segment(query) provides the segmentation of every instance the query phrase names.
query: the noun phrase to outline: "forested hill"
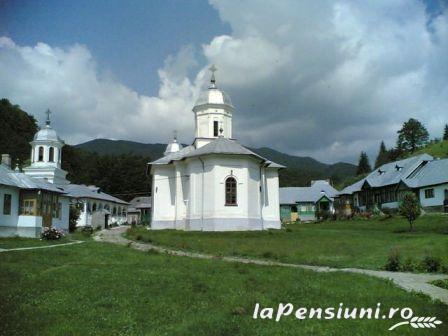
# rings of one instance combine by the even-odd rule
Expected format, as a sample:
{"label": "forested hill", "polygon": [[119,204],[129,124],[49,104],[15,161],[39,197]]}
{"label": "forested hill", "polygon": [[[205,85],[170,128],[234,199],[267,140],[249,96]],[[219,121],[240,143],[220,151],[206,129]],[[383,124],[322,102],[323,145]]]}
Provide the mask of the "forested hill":
{"label": "forested hill", "polygon": [[[320,179],[331,179],[333,183],[338,183],[348,177],[354,176],[356,172],[356,166],[348,163],[325,164],[310,157],[301,157],[289,155],[266,147],[260,148],[251,148],[254,152],[275,162],[286,166],[288,168],[280,172],[280,182],[281,186],[305,186],[309,184],[311,180]],[[147,144],[136,142],[120,140],[96,139],[75,146],[83,150],[104,155],[121,155],[125,154],[144,155],[149,156],[154,159],[161,157],[166,147],[166,144]]]}

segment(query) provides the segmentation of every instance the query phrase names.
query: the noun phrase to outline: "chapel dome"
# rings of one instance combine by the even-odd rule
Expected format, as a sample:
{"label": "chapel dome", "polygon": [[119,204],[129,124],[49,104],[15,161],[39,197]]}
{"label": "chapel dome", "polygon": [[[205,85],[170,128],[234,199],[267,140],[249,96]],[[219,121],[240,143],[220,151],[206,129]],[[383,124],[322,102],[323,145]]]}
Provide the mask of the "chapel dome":
{"label": "chapel dome", "polygon": [[50,127],[49,128],[45,127],[37,132],[34,137],[34,140],[37,141],[61,141],[55,130]]}
{"label": "chapel dome", "polygon": [[36,133],[34,137],[34,141],[52,141],[59,142],[63,143],[63,142],[59,137],[56,131],[51,127],[50,114],[51,113],[48,109],[47,114],[47,116],[46,125]]}
{"label": "chapel dome", "polygon": [[175,133],[173,140],[168,144],[164,153],[165,156],[169,154],[174,153],[179,151],[184,147],[179,143],[178,143],[176,134]]}
{"label": "chapel dome", "polygon": [[232,109],[233,107],[231,100],[228,94],[221,89],[217,88],[216,83],[214,71],[218,70],[213,66],[209,69],[213,72],[210,80],[210,84],[207,90],[201,92],[195,104],[195,107],[208,104],[221,105],[226,105]]}
{"label": "chapel dome", "polygon": [[232,103],[230,98],[228,94],[221,90],[215,87],[210,87],[205,91],[201,92],[201,93],[195,104],[195,106],[207,104],[223,104],[227,105],[232,106]]}

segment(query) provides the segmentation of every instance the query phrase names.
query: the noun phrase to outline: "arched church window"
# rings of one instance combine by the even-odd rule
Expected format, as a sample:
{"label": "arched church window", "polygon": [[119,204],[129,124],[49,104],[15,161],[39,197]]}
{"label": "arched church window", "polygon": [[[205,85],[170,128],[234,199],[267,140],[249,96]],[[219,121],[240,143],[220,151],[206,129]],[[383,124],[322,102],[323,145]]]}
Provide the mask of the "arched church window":
{"label": "arched church window", "polygon": [[237,205],[237,183],[235,178],[233,177],[228,177],[225,182],[225,204],[226,206],[230,206]]}
{"label": "arched church window", "polygon": [[97,205],[98,204],[94,203],[92,209],[92,210],[94,213],[97,209]]}
{"label": "arched church window", "polygon": [[54,162],[54,147],[50,147],[49,150],[49,162]]}
{"label": "arched church window", "polygon": [[44,147],[42,146],[41,145],[38,149],[38,161],[43,161],[44,157]]}

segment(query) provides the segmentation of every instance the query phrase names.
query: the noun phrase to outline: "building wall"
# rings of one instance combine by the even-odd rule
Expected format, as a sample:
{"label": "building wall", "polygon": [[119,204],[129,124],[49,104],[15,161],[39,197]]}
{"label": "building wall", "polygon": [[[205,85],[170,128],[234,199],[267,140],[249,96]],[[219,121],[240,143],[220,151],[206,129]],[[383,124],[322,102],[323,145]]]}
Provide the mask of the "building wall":
{"label": "building wall", "polygon": [[[425,207],[443,206],[445,198],[445,190],[448,190],[448,183],[445,183],[445,184],[428,187],[421,188],[419,191],[419,198],[422,206]],[[425,198],[425,190],[427,190],[428,189],[433,189],[434,197],[432,198]]]}
{"label": "building wall", "polygon": [[[278,171],[273,169],[260,170],[259,160],[246,156],[215,156],[211,155],[203,158],[192,158],[172,165],[152,167],[153,181],[153,204],[151,228],[156,229],[164,229],[168,228],[186,230],[225,231],[254,230],[260,230],[264,228],[280,228],[278,193]],[[225,180],[231,176],[237,180],[237,206],[225,206]],[[266,182],[267,192],[264,187],[260,193],[260,182],[264,178]]]}
{"label": "building wall", "polygon": [[261,189],[265,192],[262,194],[264,198],[262,201],[263,228],[266,229],[270,228],[279,229],[281,228],[281,225],[279,209],[279,183],[278,170],[271,168],[265,168],[264,178],[264,182],[265,186]]}
{"label": "building wall", "polygon": [[[17,188],[0,185],[0,236],[8,236],[15,235],[17,230],[17,226],[19,218],[19,189]],[[3,215],[4,209],[4,197],[5,193],[11,195],[11,215]]]}
{"label": "building wall", "polygon": [[152,169],[153,180],[152,187],[153,188],[152,195],[153,199],[152,218],[152,229],[160,229],[175,228],[175,169],[173,165],[164,165],[162,166],[153,166]]}
{"label": "building wall", "polygon": [[60,195],[59,199],[59,203],[61,203],[61,211],[60,218],[53,218],[52,221],[52,226],[59,229],[64,231],[67,232],[69,231],[69,217],[70,205],[70,201],[68,197],[61,197]]}

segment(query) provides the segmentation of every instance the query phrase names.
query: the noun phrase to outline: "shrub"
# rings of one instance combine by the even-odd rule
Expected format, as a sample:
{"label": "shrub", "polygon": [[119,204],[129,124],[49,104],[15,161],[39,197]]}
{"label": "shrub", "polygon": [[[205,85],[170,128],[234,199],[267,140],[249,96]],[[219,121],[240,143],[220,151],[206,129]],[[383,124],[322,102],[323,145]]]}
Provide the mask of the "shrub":
{"label": "shrub", "polygon": [[64,235],[63,231],[59,230],[55,228],[45,228],[41,235],[42,240],[43,239],[50,240],[58,240],[65,236]]}
{"label": "shrub", "polygon": [[428,272],[436,272],[440,269],[441,265],[441,263],[440,258],[437,257],[427,256],[423,259],[422,263],[422,267]]}
{"label": "shrub", "polygon": [[419,200],[418,199],[415,194],[411,192],[406,192],[408,193],[405,193],[401,202],[399,206],[399,211],[400,215],[404,217],[408,220],[410,227],[410,231],[413,231],[413,223],[421,213],[421,209]]}
{"label": "shrub", "polygon": [[73,232],[76,230],[77,224],[78,219],[79,221],[80,213],[80,205],[78,204],[73,204],[75,205],[70,205],[69,212],[69,232]]}
{"label": "shrub", "polygon": [[81,231],[84,234],[89,235],[93,234],[94,231],[92,226],[86,226],[82,228]]}
{"label": "shrub", "polygon": [[403,263],[401,267],[401,270],[407,272],[412,272],[418,270],[420,265],[415,260],[411,258],[407,258]]}
{"label": "shrub", "polygon": [[387,262],[384,267],[385,270],[395,272],[400,270],[400,254],[398,249],[396,248],[395,248],[390,251],[389,256]]}

